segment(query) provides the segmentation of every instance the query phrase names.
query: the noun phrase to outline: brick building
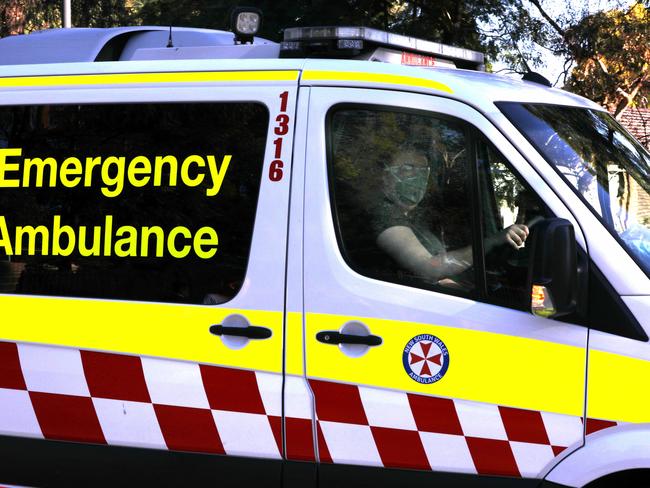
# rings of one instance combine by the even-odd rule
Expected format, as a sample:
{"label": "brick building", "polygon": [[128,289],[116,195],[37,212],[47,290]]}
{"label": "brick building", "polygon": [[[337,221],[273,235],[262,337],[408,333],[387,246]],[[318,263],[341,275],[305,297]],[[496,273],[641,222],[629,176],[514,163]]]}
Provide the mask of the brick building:
{"label": "brick building", "polygon": [[[619,193],[619,203],[623,205],[627,212],[636,214],[639,223],[650,226],[650,196],[636,185],[630,182],[626,185],[621,185],[625,190]],[[623,113],[620,120],[621,124],[627,128],[646,148],[650,149],[650,109],[630,108]]]}
{"label": "brick building", "polygon": [[630,108],[623,112],[620,122],[634,135],[634,137],[638,140],[645,146],[650,149],[650,109]]}

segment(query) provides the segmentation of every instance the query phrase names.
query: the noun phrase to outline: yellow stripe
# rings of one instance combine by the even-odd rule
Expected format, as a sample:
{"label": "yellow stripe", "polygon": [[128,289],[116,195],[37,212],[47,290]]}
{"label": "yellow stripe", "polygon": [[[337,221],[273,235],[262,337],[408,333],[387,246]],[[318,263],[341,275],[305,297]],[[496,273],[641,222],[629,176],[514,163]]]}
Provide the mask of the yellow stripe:
{"label": "yellow stripe", "polygon": [[[383,345],[372,348],[363,358],[351,358],[345,355],[335,346],[323,344],[314,339],[318,331],[339,329],[343,324],[356,318],[321,314],[307,314],[307,374],[314,377],[391,389],[411,391],[515,407],[574,415],[582,415],[584,406],[585,349],[578,347],[500,334],[441,326],[368,318],[361,319],[372,333],[383,337]],[[410,338],[423,333],[433,334],[445,343],[449,351],[449,369],[443,378],[435,383],[426,385],[415,382],[406,374],[402,361],[403,350]]]}
{"label": "yellow stripe", "polygon": [[428,88],[453,94],[453,90],[448,86],[442,83],[431,80],[415,77],[400,75],[372,73],[356,72],[322,71],[318,70],[310,70],[303,73],[302,80],[307,81],[352,81],[398,85],[403,85],[415,87]]}
{"label": "yellow stripe", "polygon": [[0,78],[0,87],[29,87],[50,86],[124,84],[167,83],[225,82],[274,81],[296,81],[298,77],[298,71],[235,71],[213,72],[183,72],[161,73],[134,73],[112,74],[74,75],[46,76],[32,76]]}
{"label": "yellow stripe", "polygon": [[[3,316],[0,328],[0,340],[38,343],[160,357],[274,372],[282,372],[282,312],[238,310],[213,307],[155,304],[147,303],[31,297],[3,296],[0,300],[0,307]],[[273,336],[265,340],[252,340],[243,349],[233,350],[226,347],[220,338],[209,333],[210,325],[220,323],[226,316],[235,313],[243,315],[254,325],[264,326],[273,330]]]}
{"label": "yellow stripe", "polygon": [[589,358],[588,405],[587,411],[589,417],[627,422],[650,422],[650,389],[647,384],[650,379],[650,361],[633,358],[606,352],[591,350]]}
{"label": "yellow stripe", "polygon": [[285,351],[286,356],[285,365],[287,374],[304,376],[303,343],[303,333],[302,314],[297,312],[288,312],[286,319],[286,329],[285,338],[286,336]]}

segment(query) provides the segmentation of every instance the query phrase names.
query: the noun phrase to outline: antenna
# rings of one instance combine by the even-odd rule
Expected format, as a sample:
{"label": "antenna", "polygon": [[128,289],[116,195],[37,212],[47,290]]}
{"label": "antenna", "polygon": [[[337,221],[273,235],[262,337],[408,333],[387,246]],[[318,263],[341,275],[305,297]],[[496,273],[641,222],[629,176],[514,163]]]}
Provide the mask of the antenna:
{"label": "antenna", "polygon": [[169,33],[168,42],[166,46],[168,48],[172,48],[174,47],[172,37],[172,25],[170,25],[169,28]]}
{"label": "antenna", "polygon": [[527,73],[533,72],[532,71],[526,60],[525,56],[524,56],[519,47],[517,42],[513,39],[514,45],[516,49],[519,54],[521,62],[522,62]]}
{"label": "antenna", "polygon": [[545,86],[552,87],[552,85],[549,80],[542,75],[536,72],[532,71],[525,58],[523,54],[519,48],[517,43],[515,40],[514,44],[519,54],[526,71],[522,77],[523,80],[532,82],[540,84]]}

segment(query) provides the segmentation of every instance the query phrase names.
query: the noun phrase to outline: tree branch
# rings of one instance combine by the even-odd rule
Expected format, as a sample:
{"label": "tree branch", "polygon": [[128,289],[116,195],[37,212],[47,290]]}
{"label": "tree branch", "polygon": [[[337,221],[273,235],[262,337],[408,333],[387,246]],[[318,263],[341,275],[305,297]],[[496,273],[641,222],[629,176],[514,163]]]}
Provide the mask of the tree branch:
{"label": "tree branch", "polygon": [[594,59],[599,67],[603,73],[609,77],[610,74],[607,67],[603,61],[601,56],[595,56],[591,59]]}
{"label": "tree branch", "polygon": [[562,38],[566,39],[566,31],[560,27],[560,25],[551,17],[546,12],[543,8],[538,0],[528,0],[536,7],[539,12],[544,18]]}
{"label": "tree branch", "polygon": [[618,103],[614,112],[614,119],[619,120],[623,113],[632,102],[646,82],[650,81],[650,74],[646,74],[638,77],[635,81],[631,86],[628,94],[622,88],[617,88],[617,92],[623,95],[623,99]]}

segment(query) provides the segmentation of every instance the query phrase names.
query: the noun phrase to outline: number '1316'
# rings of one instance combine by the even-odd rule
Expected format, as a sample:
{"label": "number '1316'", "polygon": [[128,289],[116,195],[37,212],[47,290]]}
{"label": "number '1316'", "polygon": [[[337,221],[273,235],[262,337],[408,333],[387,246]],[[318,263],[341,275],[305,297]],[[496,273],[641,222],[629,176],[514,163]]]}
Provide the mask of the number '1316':
{"label": "number '1316'", "polygon": [[274,128],[274,134],[278,137],[273,141],[274,149],[274,159],[271,163],[269,169],[269,179],[274,182],[280,181],[283,177],[283,170],[284,164],[281,159],[282,151],[283,138],[289,131],[290,116],[286,113],[289,92],[287,90],[279,95],[281,101],[280,112],[275,119],[276,124]]}

